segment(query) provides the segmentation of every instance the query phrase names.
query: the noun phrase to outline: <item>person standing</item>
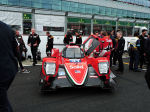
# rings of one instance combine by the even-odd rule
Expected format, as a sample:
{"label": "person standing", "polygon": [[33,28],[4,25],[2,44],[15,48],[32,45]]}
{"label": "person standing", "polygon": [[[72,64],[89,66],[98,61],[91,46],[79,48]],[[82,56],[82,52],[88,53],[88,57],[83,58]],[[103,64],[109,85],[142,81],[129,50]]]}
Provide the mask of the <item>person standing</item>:
{"label": "person standing", "polygon": [[140,46],[140,42],[138,37],[135,37],[135,39],[131,39],[130,42],[129,52],[130,60],[129,66],[129,70],[133,70],[135,72],[140,72],[142,71],[138,69],[139,61],[139,53],[138,49]]}
{"label": "person standing", "polygon": [[17,53],[16,47],[17,49],[17,43],[15,37],[15,33],[9,26],[4,23],[0,21],[0,112],[13,112],[12,108],[8,100],[7,93],[8,90],[10,86],[13,81],[18,70],[18,64],[16,55]]}
{"label": "person standing", "polygon": [[146,34],[147,34],[147,29],[143,29],[142,32],[143,33],[139,36],[140,42],[140,49],[139,47],[140,55],[140,67],[142,70],[143,66],[143,65],[145,61],[145,54],[146,56],[145,51],[145,47],[144,49],[145,42],[148,37]]}
{"label": "person standing", "polygon": [[123,60],[122,57],[124,50],[125,45],[125,41],[123,37],[123,35],[121,31],[118,31],[117,34],[117,38],[118,40],[116,44],[116,49],[115,50],[118,62],[119,62],[119,68],[115,71],[122,73],[124,70]]}
{"label": "person standing", "polygon": [[82,36],[77,32],[75,33],[76,37],[76,41],[75,44],[79,46],[81,46],[82,42]]}
{"label": "person standing", "polygon": [[101,38],[105,37],[104,36],[105,31],[103,30],[101,30],[100,33],[99,37]]}
{"label": "person standing", "polygon": [[26,50],[25,44],[22,37],[19,33],[19,31],[16,31],[16,35],[15,36],[17,43],[18,47],[17,45],[17,57],[22,74],[23,73],[29,73],[29,71],[27,71],[24,67],[22,63],[22,53],[25,49]]}
{"label": "person standing", "polygon": [[150,36],[145,42],[145,47],[144,45],[145,49],[146,53],[145,51],[146,55],[146,57],[148,62],[147,65],[147,72],[145,73],[145,77],[147,84],[150,90]]}
{"label": "person standing", "polygon": [[73,41],[73,37],[71,32],[69,31],[68,31],[64,38],[64,44],[71,44],[69,43]]}
{"label": "person standing", "polygon": [[112,40],[113,46],[111,51],[110,60],[110,68],[112,65],[112,59],[115,64],[114,60],[115,62],[115,55],[114,54],[116,42],[115,37],[115,31],[113,29],[111,32],[110,39]]}
{"label": "person standing", "polygon": [[32,47],[31,48],[31,52],[33,57],[33,65],[34,67],[37,63],[37,59],[36,58],[37,54],[37,50],[39,45],[41,41],[39,35],[35,33],[35,29],[32,28],[31,30],[31,34],[29,35],[28,42],[28,46]]}
{"label": "person standing", "polygon": [[53,48],[53,44],[54,38],[49,32],[46,32],[47,38],[46,52],[48,57],[50,55],[51,57],[51,52]]}
{"label": "person standing", "polygon": [[99,32],[97,30],[94,35],[98,38],[99,36]]}

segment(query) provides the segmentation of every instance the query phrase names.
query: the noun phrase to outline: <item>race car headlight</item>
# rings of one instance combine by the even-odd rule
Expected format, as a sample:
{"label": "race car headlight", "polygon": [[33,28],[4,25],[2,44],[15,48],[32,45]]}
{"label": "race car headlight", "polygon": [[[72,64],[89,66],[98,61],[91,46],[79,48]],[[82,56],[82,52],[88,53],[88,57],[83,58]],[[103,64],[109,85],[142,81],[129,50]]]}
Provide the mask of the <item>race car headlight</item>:
{"label": "race car headlight", "polygon": [[45,73],[48,75],[54,75],[56,70],[56,64],[54,63],[45,63],[44,65]]}
{"label": "race car headlight", "polygon": [[100,74],[107,74],[109,69],[109,63],[107,62],[103,62],[99,63],[99,70]]}

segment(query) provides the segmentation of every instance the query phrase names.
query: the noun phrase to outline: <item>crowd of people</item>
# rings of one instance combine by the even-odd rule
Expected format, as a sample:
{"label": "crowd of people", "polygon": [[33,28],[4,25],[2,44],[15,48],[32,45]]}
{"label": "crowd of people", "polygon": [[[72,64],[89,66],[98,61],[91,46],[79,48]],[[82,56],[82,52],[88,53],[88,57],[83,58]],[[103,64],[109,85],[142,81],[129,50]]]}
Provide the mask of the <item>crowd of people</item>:
{"label": "crowd of people", "polygon": [[149,55],[150,50],[149,49],[148,50],[149,46],[150,45],[146,44],[149,39],[150,35],[149,37],[149,33],[147,36],[147,29],[143,29],[142,32],[142,33],[140,36],[139,33],[135,33],[135,39],[130,41],[129,51],[130,61],[129,66],[129,70],[132,70],[136,72],[141,72],[142,68],[143,70],[143,65],[147,63],[149,61],[147,60]]}
{"label": "crowd of people", "polygon": [[109,61],[110,59],[110,67],[113,66],[115,66],[117,61],[118,61],[119,65],[118,69],[116,71],[120,73],[122,73],[124,70],[123,62],[122,58],[123,52],[124,54],[125,41],[123,37],[123,35],[122,31],[118,30],[115,34],[115,30],[110,31],[112,32],[101,31],[100,33],[96,32],[95,34],[100,42],[102,44],[99,44],[103,47],[100,47],[100,53],[99,53],[100,55],[99,56],[107,57],[108,59]]}
{"label": "crowd of people", "polygon": [[[110,66],[115,65],[116,65],[117,60],[119,63],[119,68],[115,71],[119,72],[123,72],[124,70],[122,56],[124,52],[125,41],[123,37],[123,33],[119,30],[115,33],[115,30],[111,31],[110,33],[102,30],[103,31],[98,32],[97,30],[94,34],[91,34],[95,36],[93,37],[97,37],[96,38],[100,43],[100,47],[97,48],[95,53],[94,54],[95,56],[108,57],[106,58],[110,59]],[[71,32],[69,30],[65,36],[64,40],[64,44],[68,44],[73,41],[73,37]],[[75,33],[76,39],[75,44],[77,45],[81,45],[82,43],[82,35],[77,32]]]}
{"label": "crowd of people", "polygon": [[[110,60],[110,67],[112,66],[116,66],[117,64],[116,62],[118,61],[118,68],[116,71],[120,73],[123,73],[124,69],[122,57],[124,52],[125,43],[125,39],[123,38],[123,34],[121,30],[116,30],[118,31],[112,30],[111,32],[107,32],[103,30],[99,32],[97,31],[93,34],[100,43],[100,47],[96,49],[95,54],[93,55],[97,56],[106,57]],[[129,70],[131,70],[135,72],[141,72],[144,64],[149,61],[148,57],[149,55],[149,51],[148,53],[149,48],[147,43],[149,39],[149,35],[147,35],[147,30],[145,29],[143,29],[141,35],[137,35],[140,33],[135,33],[135,39],[134,39],[127,43],[129,44],[128,49],[129,47],[128,51],[130,58],[129,66]],[[28,38],[28,46],[30,46],[33,59],[33,65],[34,67],[37,63],[37,53],[38,47],[41,41],[39,35],[35,33],[35,29],[31,29],[31,33]],[[28,73],[29,71],[25,70],[22,64],[22,59],[21,59],[23,50],[24,51],[27,52],[27,49],[24,42],[22,37],[19,33],[19,31],[16,31],[16,39],[18,47],[17,48],[17,58],[22,72]],[[51,52],[53,48],[54,37],[49,33],[51,32],[46,32],[47,40],[46,48],[46,52],[47,56],[51,56]],[[64,44],[68,44],[73,43],[73,36],[71,32],[72,31],[68,31],[64,37]],[[78,32],[75,33],[76,39],[76,40],[74,44],[80,46],[82,45],[82,35]]]}
{"label": "crowd of people", "polygon": [[[19,31],[15,31],[15,34],[14,32],[10,27],[2,22],[0,22],[0,38],[1,36],[0,43],[0,63],[0,95],[0,112],[8,112],[6,111],[12,112],[12,109],[7,98],[7,91],[13,80],[18,70],[18,62],[22,73],[28,73],[30,72],[23,67],[21,58],[22,56],[22,51],[27,52],[27,49],[24,42],[22,37],[19,33]],[[101,32],[96,32],[92,34],[100,43],[99,48],[98,46],[94,52],[94,56],[97,57],[101,56],[103,57],[107,57],[110,61],[110,66],[115,66],[117,61],[118,61],[118,68],[116,71],[119,73],[123,73],[124,69],[124,66],[122,57],[124,52],[125,42],[122,31],[120,30],[108,32],[102,30]],[[147,35],[147,30],[143,29],[141,35],[135,34],[135,35],[137,39],[129,43],[129,53],[130,59],[129,70],[133,70],[135,72],[141,72],[142,69],[144,64],[147,63],[147,71],[145,77],[148,84],[149,89],[150,87],[150,35]],[[41,41],[39,36],[36,32],[35,34],[35,29],[32,29],[30,34],[28,38],[28,46],[30,46],[33,59],[33,65],[34,67],[37,63],[37,52],[39,45]],[[51,56],[52,48],[53,50],[53,45],[54,37],[48,32],[46,32],[47,37],[46,52],[48,56]],[[69,30],[65,35],[64,40],[64,44],[70,44],[70,42],[73,42],[73,38],[72,34]],[[74,44],[81,46],[82,42],[82,35],[76,31],[75,36],[76,34],[76,40]]]}

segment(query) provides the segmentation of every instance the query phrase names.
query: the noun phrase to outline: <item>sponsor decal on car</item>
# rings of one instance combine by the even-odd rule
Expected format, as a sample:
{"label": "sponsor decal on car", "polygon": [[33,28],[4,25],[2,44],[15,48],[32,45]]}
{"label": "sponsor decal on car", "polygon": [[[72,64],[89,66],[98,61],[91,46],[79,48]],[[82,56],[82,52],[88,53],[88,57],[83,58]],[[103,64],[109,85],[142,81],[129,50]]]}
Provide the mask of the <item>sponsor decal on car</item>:
{"label": "sponsor decal on car", "polygon": [[70,69],[84,69],[83,65],[75,65],[77,66],[70,65]]}
{"label": "sponsor decal on car", "polygon": [[77,65],[73,63],[67,63],[65,64],[65,68],[66,70],[68,75],[71,79],[76,85],[81,85],[85,82],[86,76],[87,78],[88,67],[86,63],[78,63]]}
{"label": "sponsor decal on car", "polygon": [[79,70],[75,70],[75,74],[76,72],[77,74],[82,72]]}
{"label": "sponsor decal on car", "polygon": [[70,59],[69,61],[72,63],[78,63],[82,61],[79,59]]}

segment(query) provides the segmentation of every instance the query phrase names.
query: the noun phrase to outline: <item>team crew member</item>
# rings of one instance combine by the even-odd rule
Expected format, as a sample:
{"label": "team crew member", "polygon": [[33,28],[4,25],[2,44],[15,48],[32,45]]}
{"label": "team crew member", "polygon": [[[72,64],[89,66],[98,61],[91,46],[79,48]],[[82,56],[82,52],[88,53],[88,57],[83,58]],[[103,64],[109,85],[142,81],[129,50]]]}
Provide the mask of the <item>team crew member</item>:
{"label": "team crew member", "polygon": [[[112,40],[111,41],[110,36],[108,36],[107,32],[104,31],[102,35],[104,36],[102,38],[98,38],[99,43],[100,41],[100,46],[96,48],[96,52],[95,57],[99,56],[104,57],[108,57],[106,58],[110,59],[111,49],[113,47]],[[97,33],[96,35],[98,35]]]}
{"label": "team crew member", "polygon": [[97,30],[95,33],[96,38],[97,37],[99,37],[99,34]]}
{"label": "team crew member", "polygon": [[28,44],[31,48],[31,50],[33,58],[33,65],[34,67],[37,63],[37,59],[36,58],[37,54],[37,50],[39,45],[41,41],[39,35],[35,33],[35,29],[31,29],[31,33],[32,32],[29,36],[28,40]]}
{"label": "team crew member", "polygon": [[68,31],[64,38],[64,44],[70,44],[70,42],[73,42],[73,37],[70,31]]}
{"label": "team crew member", "polygon": [[147,34],[147,29],[143,29],[142,32],[142,36],[141,34],[139,38],[140,40],[140,50],[139,48],[140,54],[140,66],[141,70],[145,61],[145,58],[144,58],[146,54],[145,55],[145,50],[144,45],[145,47],[145,42],[148,37],[146,34]]}
{"label": "team crew member", "polygon": [[130,42],[129,52],[130,60],[129,66],[129,70],[133,70],[135,72],[142,72],[138,69],[139,61],[139,54],[138,47],[140,47],[140,42],[138,37],[135,37],[135,39],[131,39]]}
{"label": "team crew member", "polygon": [[110,60],[110,68],[112,65],[112,58],[114,63],[115,63],[114,60],[115,62],[115,57],[114,52],[116,43],[115,36],[115,31],[113,29],[111,32],[110,39],[112,40],[113,46],[111,51]]}
{"label": "team crew member", "polygon": [[23,50],[25,50],[26,49],[25,44],[22,37],[19,33],[19,31],[16,31],[16,37],[15,35],[17,43],[18,44],[17,49],[17,55],[16,53],[17,57],[20,67],[22,73],[27,73],[29,72],[25,69],[24,68],[22,64],[22,54]]}
{"label": "team crew member", "polygon": [[81,46],[82,42],[82,36],[77,32],[75,33],[76,37],[76,41],[75,44]]}
{"label": "team crew member", "polygon": [[103,37],[100,39],[101,43],[101,47],[102,45],[101,50],[100,56],[107,57],[109,59],[110,59],[111,51],[111,50],[113,46],[112,39],[111,41],[110,36],[108,36],[107,32],[103,32]]}
{"label": "team crew member", "polygon": [[118,31],[117,34],[118,42],[117,40],[115,52],[116,52],[117,59],[119,63],[119,68],[115,71],[119,72],[123,72],[124,70],[123,62],[122,57],[124,51],[125,41],[123,37],[123,35],[121,31]]}
{"label": "team crew member", "polygon": [[147,67],[147,71],[145,75],[145,78],[149,88],[150,90],[150,36],[145,42],[145,47],[147,62],[148,60]]}
{"label": "team crew member", "polygon": [[103,30],[102,30],[101,29],[99,37],[102,38],[106,35],[104,35],[105,31]]}
{"label": "team crew member", "polygon": [[47,37],[47,42],[46,49],[47,57],[49,54],[49,52],[51,56],[51,52],[53,48],[53,44],[54,38],[52,35],[51,36],[49,32],[46,33]]}
{"label": "team crew member", "polygon": [[0,112],[13,112],[12,108],[8,100],[7,93],[8,90],[10,86],[14,79],[18,69],[18,66],[16,57],[17,51],[16,52],[17,44],[15,37],[15,32],[13,32],[11,28],[7,25],[0,21]]}

